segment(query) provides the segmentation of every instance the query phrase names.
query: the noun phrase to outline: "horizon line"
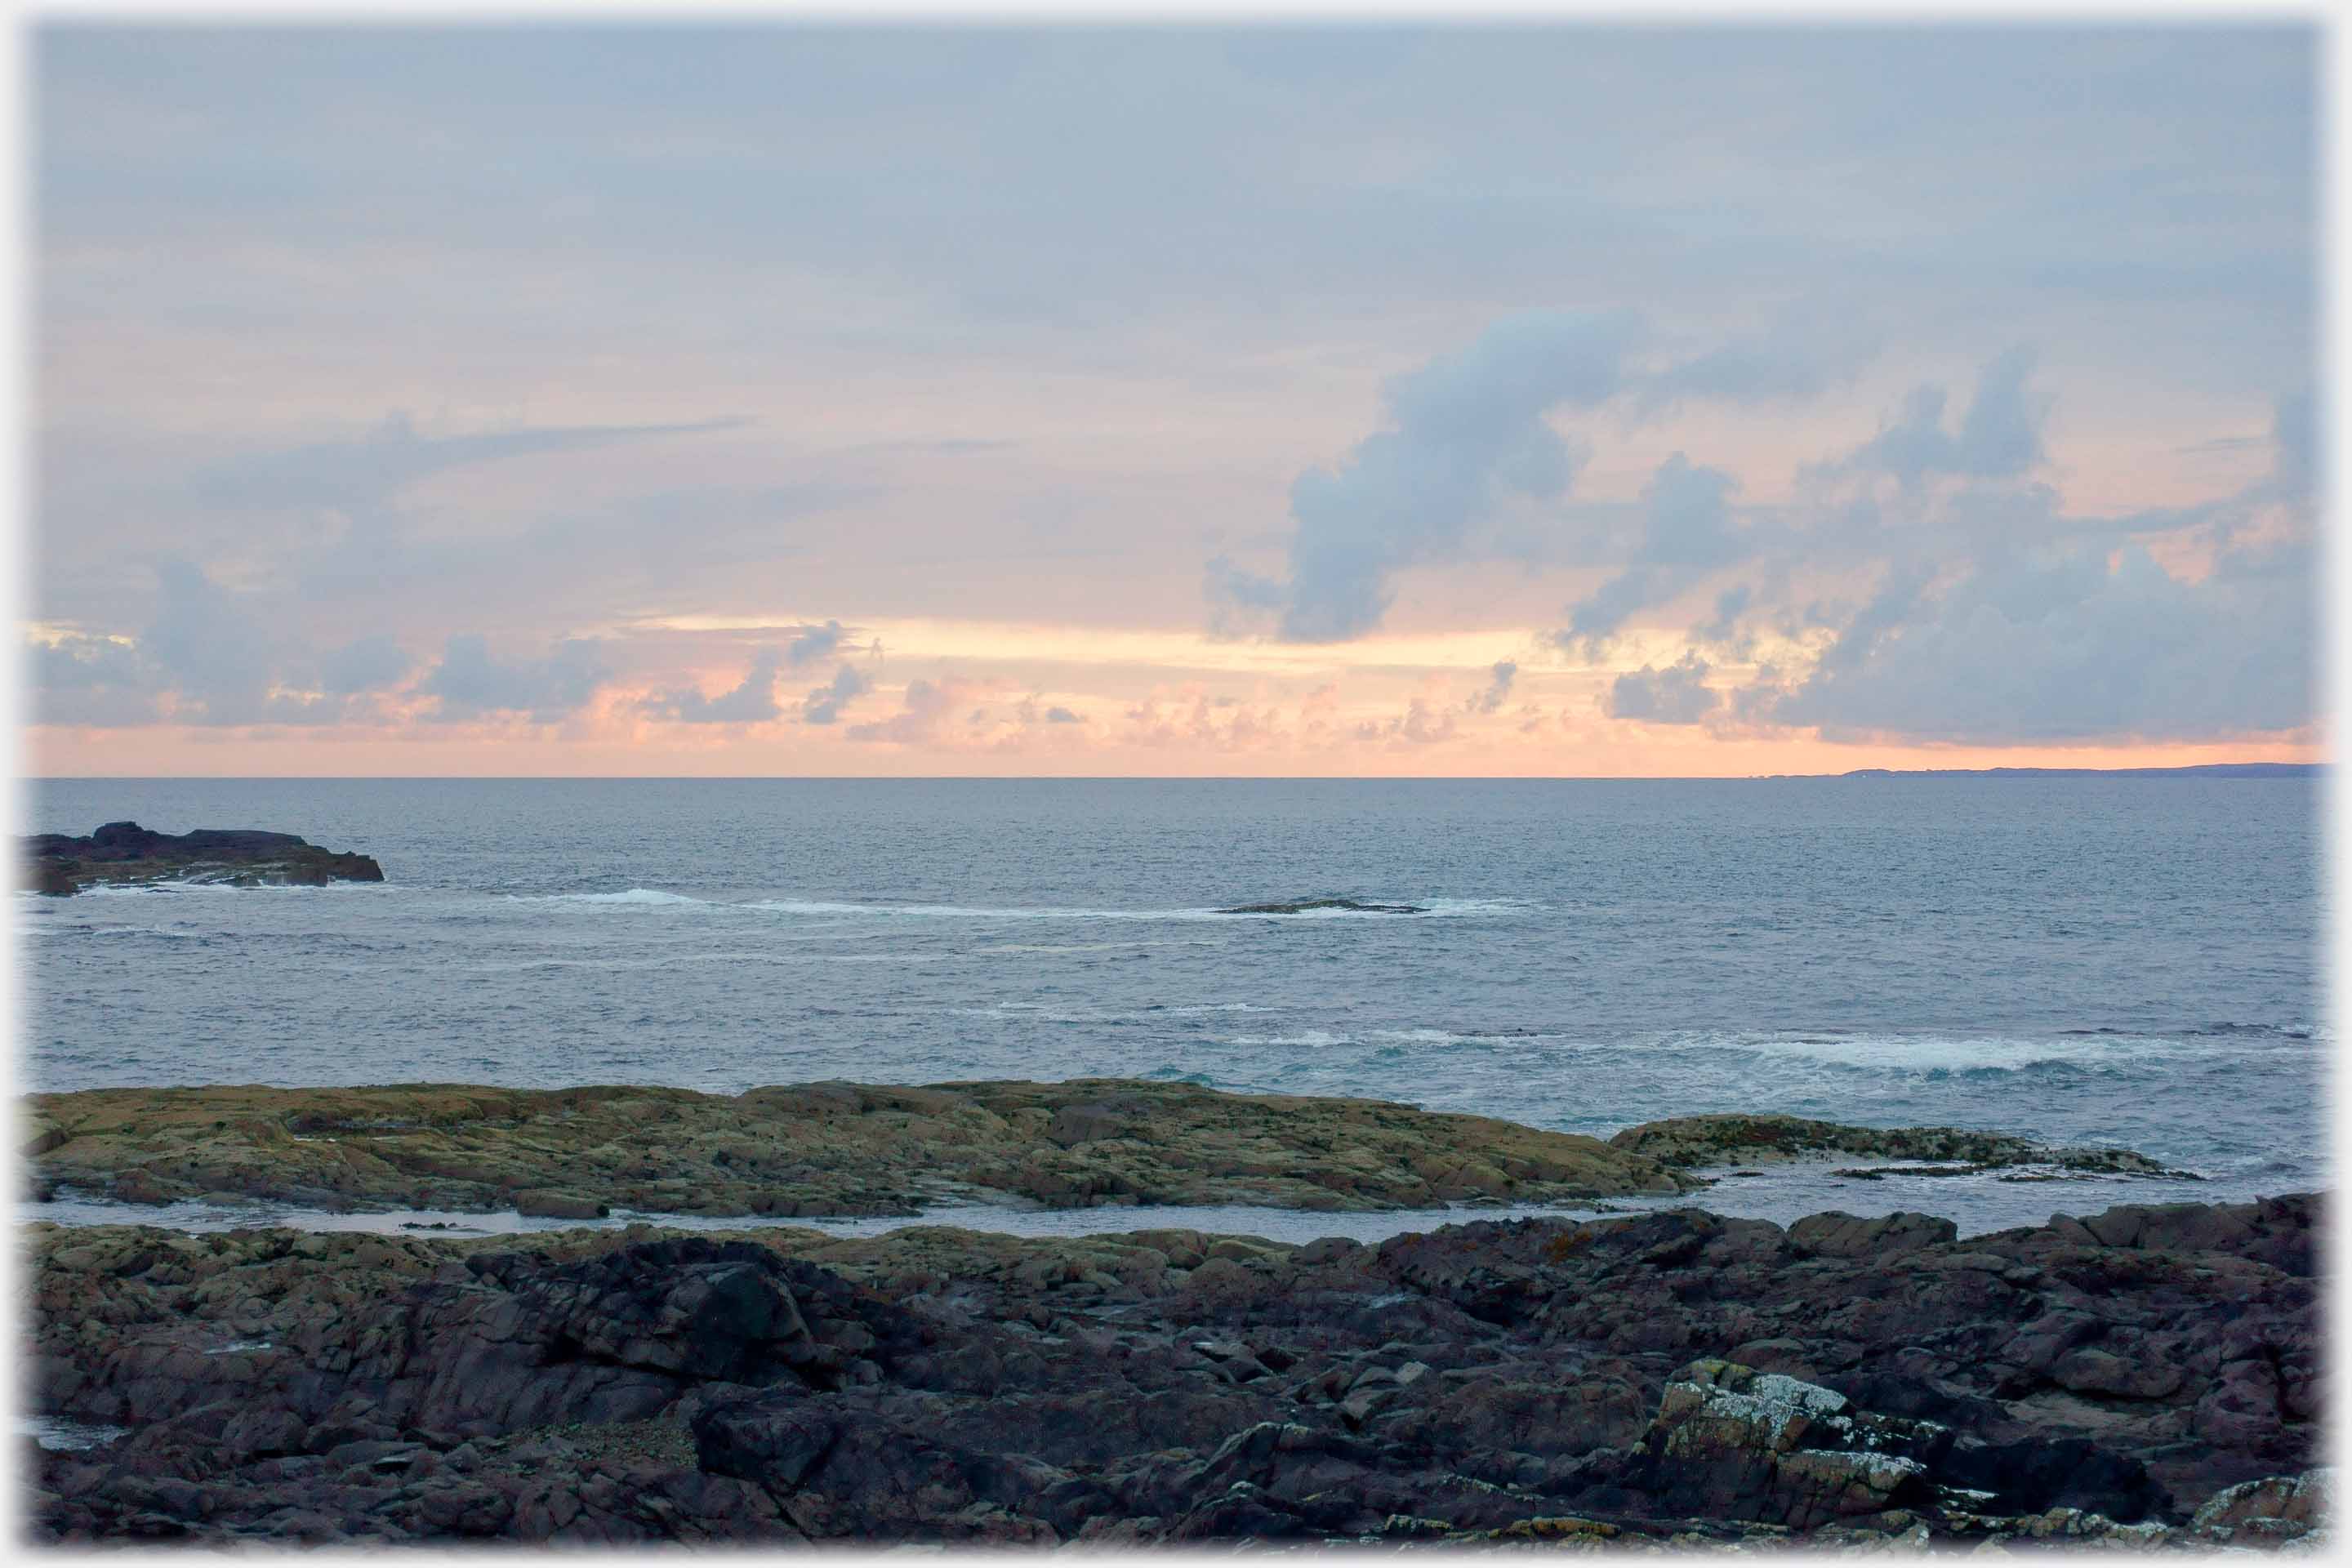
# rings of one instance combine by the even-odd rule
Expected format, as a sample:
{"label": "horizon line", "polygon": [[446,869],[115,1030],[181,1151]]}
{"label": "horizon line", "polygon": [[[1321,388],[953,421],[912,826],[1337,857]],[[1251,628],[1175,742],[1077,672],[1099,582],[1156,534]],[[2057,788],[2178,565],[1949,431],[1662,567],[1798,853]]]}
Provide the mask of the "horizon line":
{"label": "horizon line", "polygon": [[2249,762],[2099,767],[2037,764],[2009,764],[1975,768],[1856,768],[1834,773],[1724,774],[996,774],[992,773],[883,774],[782,773],[596,774],[576,773],[191,774],[18,774],[20,784],[121,783],[559,782],[616,782],[977,783],[1005,784],[1070,783],[1587,783],[1679,782],[1735,783],[1879,778],[1986,776],[2185,776],[2258,770],[2276,777],[2332,771],[2334,762]]}

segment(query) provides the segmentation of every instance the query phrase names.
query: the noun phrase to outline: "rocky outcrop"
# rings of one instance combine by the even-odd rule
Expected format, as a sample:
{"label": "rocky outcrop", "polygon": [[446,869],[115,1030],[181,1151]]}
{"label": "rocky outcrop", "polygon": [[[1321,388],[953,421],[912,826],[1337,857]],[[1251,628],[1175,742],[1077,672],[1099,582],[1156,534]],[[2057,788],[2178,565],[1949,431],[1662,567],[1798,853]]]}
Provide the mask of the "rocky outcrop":
{"label": "rocky outcrop", "polygon": [[1422,906],[1366,902],[1346,898],[1319,898],[1291,901],[1249,904],[1215,910],[1213,913],[1234,915],[1289,915],[1321,910],[1404,915],[1427,914],[1429,910]]}
{"label": "rocky outcrop", "polygon": [[157,833],[128,821],[106,824],[86,837],[46,833],[24,840],[26,886],[37,892],[67,896],[83,887],[167,881],[267,885],[321,886],[335,880],[381,882],[384,878],[379,863],[366,855],[326,850],[293,835],[256,830],[200,829],[176,836]]}
{"label": "rocky outcrop", "polygon": [[1063,1083],[982,1082],[907,1089],[827,1082],[762,1089],[734,1097],[637,1087],[529,1091],[440,1084],[341,1090],[231,1087],[105,1089],[29,1097],[22,1136],[34,1179],[139,1201],[263,1198],[334,1208],[408,1206],[591,1217],[604,1207],[709,1215],[794,1216],[917,1213],[937,1203],[976,1198],[1053,1206],[1253,1204],[1339,1212],[1508,1200],[1529,1204],[1696,1190],[1698,1182],[1594,1139],[1372,1100],[1225,1094],[1181,1083],[1086,1079]]}
{"label": "rocky outcrop", "polygon": [[[1824,1249],[1775,1226],[1683,1209],[1599,1222],[1478,1222],[1367,1247],[1334,1238],[1296,1247],[1180,1230],[1045,1241],[926,1227],[861,1240],[785,1227],[720,1241],[635,1228],[511,1240],[27,1226],[28,1394],[41,1412],[134,1428],[100,1447],[36,1457],[25,1513],[42,1541],[939,1542],[1007,1544],[1365,1540],[1540,1543],[2315,1545],[2324,1525],[2315,1199],[2121,1211],[1963,1240],[1901,1226]],[[2172,1374],[2116,1384],[2108,1363]]]}
{"label": "rocky outcrop", "polygon": [[[2069,1175],[2130,1176],[2200,1181],[2197,1173],[2168,1168],[2132,1150],[2053,1148],[2005,1134],[1947,1128],[1864,1128],[1776,1114],[1718,1114],[1671,1119],[1630,1127],[1611,1138],[1612,1146],[1681,1169],[1762,1164],[1843,1153],[1937,1164],[1937,1170],[1905,1166],[1906,1174],[1971,1174],[2002,1170],[2004,1180],[2049,1180]],[[1860,1167],[1837,1172],[1839,1175],[1869,1178],[1886,1173]]]}

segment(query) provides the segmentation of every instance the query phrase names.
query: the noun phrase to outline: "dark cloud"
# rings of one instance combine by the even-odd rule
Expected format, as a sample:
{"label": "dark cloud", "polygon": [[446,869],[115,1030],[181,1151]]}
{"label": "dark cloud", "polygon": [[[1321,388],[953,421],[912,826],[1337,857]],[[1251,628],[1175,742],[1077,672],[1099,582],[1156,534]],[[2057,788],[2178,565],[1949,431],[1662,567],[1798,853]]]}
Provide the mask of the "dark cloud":
{"label": "dark cloud", "polygon": [[1721,696],[1704,683],[1712,668],[1694,653],[1685,653],[1679,661],[1661,670],[1645,664],[1639,671],[1621,675],[1611,687],[1607,710],[1615,718],[1658,724],[1686,725],[1698,723],[1719,708]]}
{"label": "dark cloud", "polygon": [[873,684],[870,679],[854,667],[845,663],[836,671],[831,681],[808,692],[802,705],[802,721],[814,725],[829,725],[836,721],[847,702],[872,690]]}
{"label": "dark cloud", "polygon": [[1055,724],[1082,724],[1087,721],[1085,717],[1065,707],[1054,706],[1047,709],[1045,714],[1045,722]]}
{"label": "dark cloud", "polygon": [[775,720],[782,713],[774,693],[782,658],[774,649],[764,649],[756,654],[740,684],[713,698],[691,689],[671,690],[646,699],[642,707],[655,716],[675,721],[697,723],[756,723]]}
{"label": "dark cloud", "polygon": [[604,647],[597,639],[577,638],[557,641],[544,658],[500,662],[491,656],[485,636],[461,633],[448,637],[443,658],[417,687],[419,694],[438,699],[438,715],[445,720],[466,720],[494,713],[524,714],[538,722],[553,722],[581,710],[613,675],[603,661]]}

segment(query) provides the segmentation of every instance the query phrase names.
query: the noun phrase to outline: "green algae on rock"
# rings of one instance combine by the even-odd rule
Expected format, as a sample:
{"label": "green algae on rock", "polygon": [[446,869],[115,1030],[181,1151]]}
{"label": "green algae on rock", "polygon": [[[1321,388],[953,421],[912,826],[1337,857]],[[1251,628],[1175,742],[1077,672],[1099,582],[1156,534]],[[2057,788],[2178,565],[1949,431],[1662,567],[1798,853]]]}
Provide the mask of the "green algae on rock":
{"label": "green algae on rock", "polygon": [[1059,1209],[1116,1205],[1254,1205],[1322,1211],[1369,1211],[1459,1203],[1545,1203],[1695,1190],[1700,1184],[1650,1157],[1587,1137],[1375,1100],[1223,1093],[1183,1083],[1081,1079],[1061,1083],[992,1081],[900,1088],[834,1082],[761,1088],[731,1097],[659,1088],[598,1087],[548,1090],[428,1084],[356,1089],[198,1088],[99,1089],[29,1097],[21,1147],[37,1181],[148,1203],[229,1196],[339,1208],[512,1209],[587,1215],[600,1205],[681,1214],[793,1216],[908,1215],[946,1201],[1024,1202]]}

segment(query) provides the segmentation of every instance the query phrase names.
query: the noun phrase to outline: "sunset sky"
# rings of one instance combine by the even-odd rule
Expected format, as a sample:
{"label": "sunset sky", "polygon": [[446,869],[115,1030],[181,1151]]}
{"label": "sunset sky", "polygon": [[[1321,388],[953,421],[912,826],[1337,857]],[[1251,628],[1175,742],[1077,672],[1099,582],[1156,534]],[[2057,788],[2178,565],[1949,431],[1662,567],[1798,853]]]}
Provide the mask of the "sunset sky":
{"label": "sunset sky", "polygon": [[1727,774],[2035,763],[2107,765],[2317,757],[2315,40],[2308,28],[1520,29],[144,29],[51,26],[32,45],[33,531],[23,629],[32,772],[55,774]]}

